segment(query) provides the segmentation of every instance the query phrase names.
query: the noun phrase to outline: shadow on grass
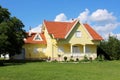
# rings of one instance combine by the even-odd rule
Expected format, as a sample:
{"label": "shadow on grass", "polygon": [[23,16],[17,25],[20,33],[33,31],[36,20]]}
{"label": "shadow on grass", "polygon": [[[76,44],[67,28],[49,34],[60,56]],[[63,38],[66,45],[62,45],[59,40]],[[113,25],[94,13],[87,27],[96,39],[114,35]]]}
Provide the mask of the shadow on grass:
{"label": "shadow on grass", "polygon": [[17,65],[22,65],[26,63],[37,62],[42,62],[46,60],[0,60],[0,67],[8,66]]}

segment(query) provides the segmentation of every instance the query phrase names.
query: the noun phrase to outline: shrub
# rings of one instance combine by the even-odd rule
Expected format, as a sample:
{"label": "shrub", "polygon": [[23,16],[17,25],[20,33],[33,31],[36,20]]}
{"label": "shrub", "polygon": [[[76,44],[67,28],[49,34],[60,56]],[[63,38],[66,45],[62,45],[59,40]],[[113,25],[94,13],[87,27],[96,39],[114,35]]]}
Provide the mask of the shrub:
{"label": "shrub", "polygon": [[64,60],[65,61],[67,61],[67,57],[65,55]]}
{"label": "shrub", "polygon": [[90,60],[88,58],[85,54],[83,62],[84,61],[86,62]]}
{"label": "shrub", "polygon": [[76,58],[77,63],[79,60],[79,58]]}
{"label": "shrub", "polygon": [[103,55],[99,55],[97,58],[97,60],[102,61],[104,61],[104,56]]}
{"label": "shrub", "polygon": [[74,62],[74,58],[73,60],[71,57],[70,62]]}

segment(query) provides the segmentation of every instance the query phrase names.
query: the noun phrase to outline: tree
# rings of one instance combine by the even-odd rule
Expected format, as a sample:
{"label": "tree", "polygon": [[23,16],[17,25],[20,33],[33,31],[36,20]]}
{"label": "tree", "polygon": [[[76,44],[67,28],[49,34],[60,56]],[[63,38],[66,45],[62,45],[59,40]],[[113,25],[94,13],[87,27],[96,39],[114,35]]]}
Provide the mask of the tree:
{"label": "tree", "polygon": [[23,38],[26,36],[25,31],[24,29],[23,31],[24,25],[19,19],[15,17],[11,17],[10,14],[10,13],[6,8],[2,8],[0,5],[0,54],[9,54],[10,56],[14,56],[13,55],[21,53],[21,50],[24,43]]}
{"label": "tree", "polygon": [[[109,56],[109,59],[114,60],[119,60],[120,58],[120,40],[116,39],[118,38],[114,36],[109,36],[109,39],[106,41],[102,41],[98,47],[98,52],[100,55],[103,54]],[[100,53],[100,51],[103,51],[103,52]],[[100,50],[100,49],[101,49],[102,50]]]}
{"label": "tree", "polygon": [[10,16],[10,12],[7,10],[9,9],[3,8],[0,6],[0,23],[3,22],[5,22],[9,20]]}

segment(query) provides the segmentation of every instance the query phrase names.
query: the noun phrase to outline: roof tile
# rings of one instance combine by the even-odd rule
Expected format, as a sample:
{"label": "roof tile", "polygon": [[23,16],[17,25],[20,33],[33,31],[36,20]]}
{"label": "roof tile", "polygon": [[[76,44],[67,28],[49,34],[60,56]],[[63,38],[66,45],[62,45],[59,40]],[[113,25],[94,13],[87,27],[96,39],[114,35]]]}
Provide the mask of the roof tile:
{"label": "roof tile", "polygon": [[75,23],[76,21],[76,20],[72,22],[56,22],[48,21],[44,21],[44,22],[49,34],[51,34],[55,37],[53,38],[65,39],[65,37],[71,29]]}
{"label": "roof tile", "polygon": [[[40,37],[41,35],[42,41],[38,41],[34,40],[34,38],[37,33],[32,33],[31,36],[29,36],[23,41],[27,44],[31,44],[29,43],[34,44],[47,44],[46,41],[45,37],[43,33],[39,33]],[[28,36],[28,33],[27,34]]]}

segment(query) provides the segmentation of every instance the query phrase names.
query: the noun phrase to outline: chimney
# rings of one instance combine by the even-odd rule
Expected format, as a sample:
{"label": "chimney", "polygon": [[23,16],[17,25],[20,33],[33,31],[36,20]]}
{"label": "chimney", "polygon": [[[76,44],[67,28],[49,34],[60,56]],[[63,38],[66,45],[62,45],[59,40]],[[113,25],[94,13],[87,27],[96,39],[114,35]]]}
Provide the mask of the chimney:
{"label": "chimney", "polygon": [[72,20],[73,21],[74,21],[73,17]]}

